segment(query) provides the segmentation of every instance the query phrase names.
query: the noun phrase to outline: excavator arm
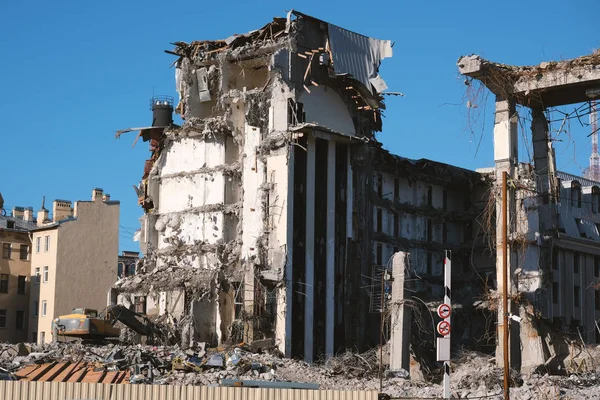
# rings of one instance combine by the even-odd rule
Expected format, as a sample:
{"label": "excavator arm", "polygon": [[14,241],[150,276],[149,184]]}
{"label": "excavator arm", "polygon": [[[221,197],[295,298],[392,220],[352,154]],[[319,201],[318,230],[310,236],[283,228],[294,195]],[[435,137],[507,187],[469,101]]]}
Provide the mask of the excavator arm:
{"label": "excavator arm", "polygon": [[154,331],[155,326],[153,322],[143,315],[130,310],[122,305],[118,304],[109,306],[106,311],[107,318],[113,325],[117,321],[121,322],[129,328],[138,333],[145,336],[152,336]]}

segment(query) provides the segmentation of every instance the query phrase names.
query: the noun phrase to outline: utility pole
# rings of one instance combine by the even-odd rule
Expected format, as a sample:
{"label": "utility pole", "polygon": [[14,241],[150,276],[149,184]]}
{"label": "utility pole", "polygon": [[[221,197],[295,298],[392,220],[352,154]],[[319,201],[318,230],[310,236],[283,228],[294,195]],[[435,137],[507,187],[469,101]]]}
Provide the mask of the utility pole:
{"label": "utility pole", "polygon": [[507,261],[508,251],[508,230],[507,225],[508,221],[507,214],[508,214],[507,199],[508,192],[507,187],[507,172],[503,170],[502,175],[502,266],[503,270],[502,275],[503,287],[502,300],[503,304],[502,308],[503,314],[503,345],[504,367],[504,400],[510,400],[509,385],[509,340],[508,336],[509,332],[508,325],[508,318],[509,314],[508,305],[508,265]]}

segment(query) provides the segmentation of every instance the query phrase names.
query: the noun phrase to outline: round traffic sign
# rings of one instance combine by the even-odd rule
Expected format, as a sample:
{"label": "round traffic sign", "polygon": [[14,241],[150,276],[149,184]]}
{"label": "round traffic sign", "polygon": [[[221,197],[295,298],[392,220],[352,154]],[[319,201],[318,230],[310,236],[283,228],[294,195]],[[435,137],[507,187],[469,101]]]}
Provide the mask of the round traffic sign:
{"label": "round traffic sign", "polygon": [[450,334],[451,326],[450,328],[450,323],[446,321],[442,321],[438,323],[437,328],[438,333],[443,336],[446,336]]}
{"label": "round traffic sign", "polygon": [[445,303],[439,306],[437,310],[438,316],[443,319],[448,318],[451,314],[451,306]]}

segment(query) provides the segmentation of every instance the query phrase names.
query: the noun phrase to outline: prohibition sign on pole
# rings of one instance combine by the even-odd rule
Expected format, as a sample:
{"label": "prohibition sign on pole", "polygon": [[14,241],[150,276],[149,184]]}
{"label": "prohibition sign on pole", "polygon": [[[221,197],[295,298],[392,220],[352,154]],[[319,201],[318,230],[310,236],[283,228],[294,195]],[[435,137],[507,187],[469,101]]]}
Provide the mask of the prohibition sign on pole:
{"label": "prohibition sign on pole", "polygon": [[446,321],[442,321],[438,323],[437,328],[438,333],[443,336],[446,336],[450,334],[450,323]]}
{"label": "prohibition sign on pole", "polygon": [[437,310],[438,316],[443,319],[444,319],[448,318],[451,314],[451,309],[450,305],[444,303],[439,306]]}

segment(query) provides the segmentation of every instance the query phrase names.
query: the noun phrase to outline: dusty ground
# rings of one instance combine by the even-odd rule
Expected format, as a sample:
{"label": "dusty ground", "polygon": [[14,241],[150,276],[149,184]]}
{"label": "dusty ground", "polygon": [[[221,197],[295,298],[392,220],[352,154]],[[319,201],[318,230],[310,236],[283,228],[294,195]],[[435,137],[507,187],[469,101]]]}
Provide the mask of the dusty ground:
{"label": "dusty ground", "polygon": [[[316,383],[323,389],[342,389],[379,390],[379,365],[375,350],[360,355],[347,353],[321,364],[311,366],[301,361],[285,359],[270,353],[252,353],[239,346],[238,354],[242,357],[236,362],[231,357],[234,347],[223,349],[207,349],[197,348],[193,351],[184,352],[177,347],[123,346],[93,346],[77,344],[52,344],[47,346],[27,345],[16,346],[0,345],[0,367],[13,372],[28,364],[62,360],[98,362],[106,368],[128,369],[137,362],[151,361],[158,377],[147,383],[161,384],[216,385],[223,378],[276,381],[290,381]],[[521,400],[530,399],[600,399],[600,365],[594,359],[600,351],[590,352],[583,372],[558,376],[535,374],[528,376],[512,375],[516,386],[511,388],[511,399]],[[451,380],[453,396],[457,398],[472,399],[479,398],[502,399],[503,370],[496,367],[492,358],[476,353],[464,353],[452,366]],[[394,376],[386,375],[383,380],[383,392],[393,398],[441,398],[442,392],[441,382],[411,381],[401,373]],[[199,366],[185,371],[171,371],[171,362],[177,357],[197,362]],[[222,358],[224,365],[220,367],[210,367],[204,364],[214,355]],[[123,356],[110,358],[118,349]],[[114,358],[122,358],[118,363]]]}

